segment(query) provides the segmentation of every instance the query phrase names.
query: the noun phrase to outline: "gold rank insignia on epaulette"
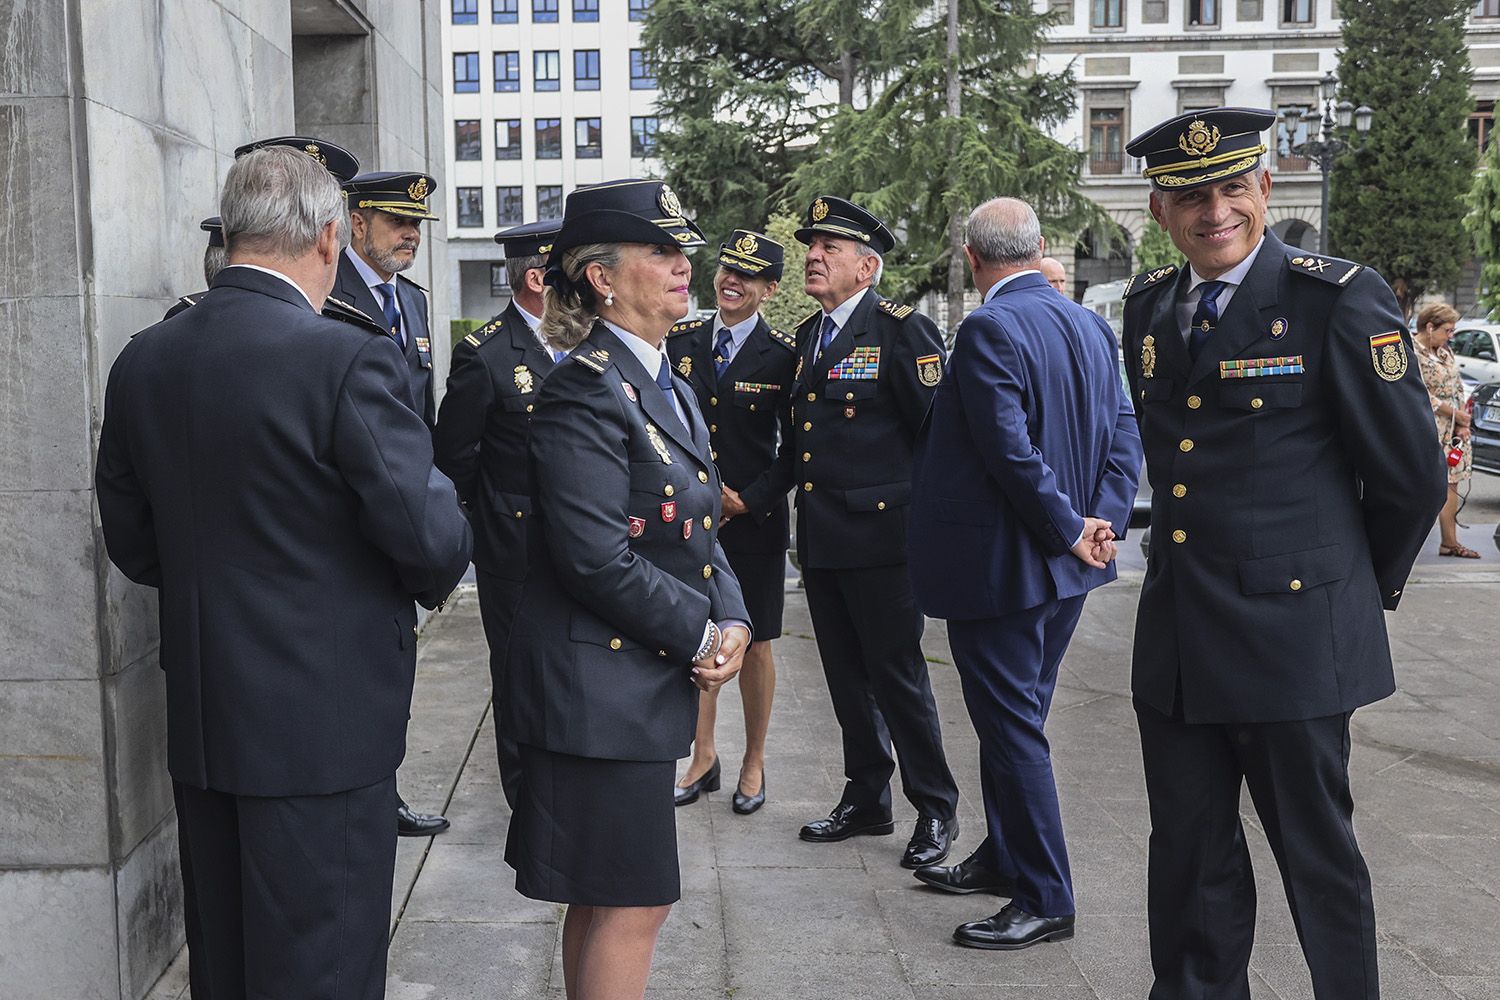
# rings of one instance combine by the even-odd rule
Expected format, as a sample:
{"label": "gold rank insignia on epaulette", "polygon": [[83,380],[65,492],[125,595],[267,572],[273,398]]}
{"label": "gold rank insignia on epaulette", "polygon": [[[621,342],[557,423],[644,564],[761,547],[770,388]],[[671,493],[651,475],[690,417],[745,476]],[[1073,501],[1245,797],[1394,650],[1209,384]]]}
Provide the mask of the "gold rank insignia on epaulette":
{"label": "gold rank insignia on epaulette", "polygon": [[372,323],[381,324],[356,306],[342,301],[331,295],[327,295],[326,301],[362,319]]}
{"label": "gold rank insignia on epaulette", "polygon": [[699,319],[693,320],[686,320],[673,325],[669,330],[668,336],[678,335],[699,329],[704,326],[706,321]]}
{"label": "gold rank insignia on epaulette", "polygon": [[464,338],[464,342],[475,348],[479,347],[490,339],[503,325],[500,320],[496,319],[487,323]]}
{"label": "gold rank insignia on epaulette", "polygon": [[899,320],[903,320],[914,312],[915,308],[912,306],[895,302],[891,300],[883,299],[879,301],[878,307],[883,311]]}
{"label": "gold rank insignia on epaulette", "polygon": [[1288,264],[1293,273],[1303,273],[1318,277],[1327,282],[1340,286],[1345,286],[1365,267],[1342,259],[1312,255],[1298,255],[1289,259]]}
{"label": "gold rank insignia on epaulette", "polygon": [[774,342],[787,349],[795,352],[797,346],[795,336],[786,332],[773,327],[770,331],[771,338]]}
{"label": "gold rank insignia on epaulette", "polygon": [[570,355],[572,359],[599,374],[603,374],[609,363],[609,352],[604,349],[597,349],[589,352],[576,352]]}
{"label": "gold rank insignia on epaulette", "polygon": [[1133,294],[1158,283],[1173,275],[1178,271],[1176,265],[1167,265],[1147,272],[1143,272],[1132,276],[1127,282],[1121,297],[1126,298]]}

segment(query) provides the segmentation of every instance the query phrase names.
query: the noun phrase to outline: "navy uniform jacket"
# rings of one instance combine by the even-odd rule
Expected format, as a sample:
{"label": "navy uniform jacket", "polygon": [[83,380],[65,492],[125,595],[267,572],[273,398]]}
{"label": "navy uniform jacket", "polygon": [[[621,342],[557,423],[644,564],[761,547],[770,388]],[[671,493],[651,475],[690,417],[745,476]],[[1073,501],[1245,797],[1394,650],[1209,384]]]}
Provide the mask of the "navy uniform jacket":
{"label": "navy uniform jacket", "polygon": [[[428,315],[428,301],[424,288],[399,273],[393,278],[398,298],[405,344],[404,353],[409,372],[412,394],[417,404],[418,412],[430,429],[437,422],[432,367],[432,354]],[[346,253],[341,251],[333,295],[384,324],[383,306],[378,297],[365,282]]]}
{"label": "navy uniform jacket", "polygon": [[1135,696],[1163,713],[1170,713],[1180,670],[1183,714],[1187,722],[1264,722],[1338,715],[1391,694],[1395,683],[1382,609],[1394,609],[1417,554],[1445,497],[1445,476],[1439,450],[1433,446],[1428,400],[1396,300],[1380,275],[1360,265],[1287,248],[1268,230],[1263,247],[1195,364],[1191,363],[1174,311],[1179,289],[1186,289],[1189,272],[1169,267],[1134,277],[1126,288],[1123,350],[1153,490],[1151,555],[1137,616],[1133,687]]}
{"label": "navy uniform jacket", "polygon": [[1116,578],[1114,562],[1106,570],[1092,569],[1070,553],[1088,515],[1110,520],[1119,536],[1125,533],[1138,482],[1142,451],[1133,413],[1119,376],[1116,339],[1102,318],[1058,294],[1039,273],[1017,275],[960,324],[950,362],[919,435],[913,472],[909,565],[917,604],[930,616],[951,619],[990,618],[1081,595]]}
{"label": "navy uniform jacket", "polygon": [[[325,301],[322,311],[324,316],[363,327],[373,327],[380,332],[384,332],[383,323],[366,314],[362,311],[330,295]],[[179,313],[195,305],[207,295],[209,291],[205,290],[180,297],[166,312],[163,319],[170,319]]]}
{"label": "navy uniform jacket", "polygon": [[393,775],[403,756],[415,665],[415,599],[431,608],[448,595],[467,567],[472,539],[450,482],[432,467],[429,435],[412,408],[406,370],[394,345],[378,333],[317,315],[297,290],[272,275],[230,266],[199,304],[128,342],[109,374],[96,477],[101,522],[110,558],[131,580],[160,589],[160,662],[166,674],[169,770],[178,782],[240,795],[280,796],[326,794],[372,784]]}
{"label": "navy uniform jacket", "polygon": [[787,425],[792,384],[797,357],[795,338],[759,319],[719,381],[714,378],[713,323],[696,319],[673,326],[666,347],[675,370],[690,382],[709,427],[713,457],[726,484],[738,492],[749,511],[726,522],[719,539],[726,551],[786,550],[790,536],[786,492],[790,488],[789,467],[776,461],[779,435]]}
{"label": "navy uniform jacket", "polygon": [[518,742],[576,756],[637,761],[674,760],[690,752],[699,695],[688,673],[708,620],[748,619],[739,587],[716,539],[721,483],[709,454],[709,435],[685,381],[676,382],[693,429],[685,429],[656,383],[614,333],[599,325],[546,379],[536,402],[529,443],[534,506],[528,545],[530,564],[511,634],[506,666],[510,693],[505,724]]}
{"label": "navy uniform jacket", "polygon": [[528,428],[542,381],[555,365],[513,304],[454,347],[448,384],[433,440],[437,466],[454,481],[461,499],[468,506],[476,535],[474,562],[481,571],[514,581],[523,580],[526,569],[526,529],[531,510],[531,485],[527,457]]}
{"label": "navy uniform jacket", "polygon": [[821,310],[808,317],[797,329],[799,358],[794,377],[790,437],[781,452],[796,497],[798,562],[805,569],[832,569],[899,565],[907,560],[906,510],[911,494],[910,477],[915,437],[941,375],[943,351],[937,326],[919,311],[883,298],[870,288],[828,347],[821,361],[815,361],[822,324]]}

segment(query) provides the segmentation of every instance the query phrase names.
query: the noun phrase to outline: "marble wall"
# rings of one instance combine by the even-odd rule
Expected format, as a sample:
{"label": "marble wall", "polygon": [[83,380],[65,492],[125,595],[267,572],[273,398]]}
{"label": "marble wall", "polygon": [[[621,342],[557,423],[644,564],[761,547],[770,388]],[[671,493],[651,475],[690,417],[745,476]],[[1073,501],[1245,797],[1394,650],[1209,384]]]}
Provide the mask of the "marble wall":
{"label": "marble wall", "polygon": [[[105,378],[130,334],[158,320],[176,296],[202,287],[200,218],[212,214],[234,147],[254,137],[328,128],[357,149],[368,169],[425,169],[442,179],[440,66],[435,44],[442,0],[0,0],[0,617],[0,993],[15,1000],[134,1000],[144,995],[183,941],[175,821],[164,757],[163,677],[158,667],[155,592],[127,582],[110,566],[101,539],[90,480]],[[424,284],[446,271],[445,229],[434,224],[413,277]],[[447,328],[447,289],[433,288],[433,326]],[[446,338],[438,337],[440,380],[447,370]]]}

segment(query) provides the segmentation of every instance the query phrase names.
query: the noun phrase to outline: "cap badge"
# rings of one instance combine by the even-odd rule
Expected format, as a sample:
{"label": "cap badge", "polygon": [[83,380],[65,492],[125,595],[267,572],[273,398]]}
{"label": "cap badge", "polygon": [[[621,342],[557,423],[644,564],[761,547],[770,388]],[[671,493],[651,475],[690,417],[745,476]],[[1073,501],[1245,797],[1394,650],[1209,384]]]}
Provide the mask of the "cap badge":
{"label": "cap badge", "polygon": [[811,216],[814,222],[821,222],[829,215],[829,209],[826,203],[819,197],[813,204],[811,210]]}
{"label": "cap badge", "polygon": [[426,178],[422,177],[408,187],[407,192],[413,201],[423,201],[427,196],[429,192],[429,186]]}
{"label": "cap badge", "polygon": [[754,254],[758,249],[758,242],[752,235],[745,235],[736,242],[735,248],[739,253],[747,255]]}
{"label": "cap badge", "polygon": [[664,215],[676,218],[682,216],[682,208],[678,198],[668,185],[662,184],[658,196],[658,203]]}
{"label": "cap badge", "polygon": [[534,388],[534,378],[532,373],[526,365],[517,365],[514,370],[514,381],[517,388],[521,393],[531,393]]}
{"label": "cap badge", "polygon": [[1179,138],[1179,147],[1186,153],[1193,156],[1206,156],[1215,149],[1220,140],[1220,130],[1216,127],[1210,127],[1200,119],[1194,119],[1183,134]]}
{"label": "cap badge", "polygon": [[327,165],[327,157],[321,151],[318,145],[309,143],[304,148],[304,152],[312,158],[316,160],[326,167]]}

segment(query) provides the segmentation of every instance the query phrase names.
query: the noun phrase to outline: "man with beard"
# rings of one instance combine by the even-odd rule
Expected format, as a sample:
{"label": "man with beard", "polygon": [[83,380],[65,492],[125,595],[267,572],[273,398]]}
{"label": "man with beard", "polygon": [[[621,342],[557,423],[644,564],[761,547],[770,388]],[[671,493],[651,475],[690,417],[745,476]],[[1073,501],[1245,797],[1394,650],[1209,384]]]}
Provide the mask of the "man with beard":
{"label": "man with beard", "polygon": [[[424,288],[399,273],[411,267],[421,242],[420,222],[437,218],[428,211],[427,199],[437,187],[434,178],[422,173],[378,172],[359,175],[344,184],[351,221],[351,239],[340,258],[333,295],[382,322],[404,355],[410,373],[413,405],[431,431],[436,421],[427,297]],[[451,823],[442,815],[415,813],[398,794],[398,833],[403,836],[428,836],[447,831]]]}

